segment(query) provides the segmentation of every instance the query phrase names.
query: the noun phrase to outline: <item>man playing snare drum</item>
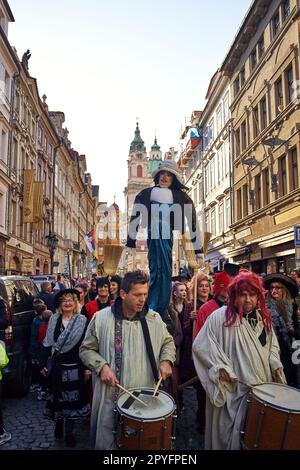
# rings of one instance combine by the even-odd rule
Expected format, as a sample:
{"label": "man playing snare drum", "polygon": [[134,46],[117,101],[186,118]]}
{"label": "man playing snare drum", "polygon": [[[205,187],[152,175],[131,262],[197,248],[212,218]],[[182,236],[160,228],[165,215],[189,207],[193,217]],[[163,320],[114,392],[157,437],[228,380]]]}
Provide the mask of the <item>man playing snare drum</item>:
{"label": "man playing snare drum", "polygon": [[205,449],[241,449],[240,437],[247,406],[246,402],[249,389],[245,384],[254,384],[270,382],[285,382],[277,339],[271,325],[271,318],[266,306],[262,280],[254,273],[242,272],[233,280],[228,289],[229,294],[228,305],[217,310],[209,317],[193,343],[193,354],[196,371],[207,394],[206,411]]}
{"label": "man playing snare drum", "polygon": [[[176,353],[174,342],[159,314],[148,308],[146,301],[148,290],[148,276],[140,270],[125,275],[121,285],[120,296],[116,300],[113,306],[102,310],[94,315],[88,327],[85,338],[80,348],[80,357],[84,364],[95,373],[91,423],[91,439],[93,448],[103,450],[115,449],[115,438],[114,434],[116,421],[114,411],[119,389],[115,386],[119,384],[126,388],[153,387],[155,372],[164,380],[171,375]],[[147,350],[143,332],[146,323],[148,327],[154,355],[154,364],[151,365]],[[155,366],[156,371],[152,371]]]}

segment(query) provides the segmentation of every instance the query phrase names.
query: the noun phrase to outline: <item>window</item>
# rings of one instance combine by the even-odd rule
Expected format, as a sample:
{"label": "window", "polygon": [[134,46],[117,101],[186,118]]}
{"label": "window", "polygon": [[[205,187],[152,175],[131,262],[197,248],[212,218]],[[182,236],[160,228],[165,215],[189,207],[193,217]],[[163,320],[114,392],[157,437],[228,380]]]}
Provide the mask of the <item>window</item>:
{"label": "window", "polygon": [[246,80],[245,70],[245,66],[241,69],[240,76],[240,83],[241,87],[243,86]]}
{"label": "window", "polygon": [[255,68],[257,64],[257,55],[256,46],[250,55],[250,68],[252,72]]}
{"label": "window", "polygon": [[242,202],[243,206],[243,217],[246,217],[248,214],[248,185],[246,184],[244,185],[243,186]]}
{"label": "window", "polygon": [[225,97],[224,98],[223,104],[224,120],[224,124],[226,123],[229,117],[229,93],[226,93]]}
{"label": "window", "polygon": [[280,18],[279,11],[277,11],[277,12],[273,18],[272,21],[272,38],[276,38],[275,37],[278,33],[280,29]]}
{"label": "window", "polygon": [[212,119],[208,125],[209,129],[209,139],[208,137],[209,143],[214,140],[214,119]]}
{"label": "window", "polygon": [[260,174],[255,177],[255,204],[256,210],[260,209],[261,207],[261,174]]}
{"label": "window", "polygon": [[219,233],[223,233],[224,231],[224,204],[222,200],[219,205]]}
{"label": "window", "polygon": [[214,237],[216,234],[216,213],[215,208],[214,206],[211,210],[211,232]]}
{"label": "window", "polygon": [[198,204],[197,195],[197,188],[194,188],[193,193],[194,193],[193,200],[194,204],[196,205]]}
{"label": "window", "polygon": [[229,228],[231,221],[231,209],[230,200],[230,196],[226,198],[226,229]]}
{"label": "window", "polygon": [[137,168],[137,177],[142,178],[143,176],[143,169],[141,165],[138,165]]}
{"label": "window", "polygon": [[235,132],[235,142],[236,156],[237,158],[240,154],[240,129],[237,129]]}
{"label": "window", "polygon": [[259,115],[258,104],[253,110],[253,136],[254,140],[258,135],[259,133]]}
{"label": "window", "polygon": [[214,182],[214,174],[213,161],[211,161],[210,164],[210,190],[212,190],[213,189],[215,185]]}
{"label": "window", "polygon": [[230,170],[229,165],[230,161],[229,148],[229,143],[227,142],[223,148],[224,161],[225,169],[225,176],[227,176],[229,174]]}
{"label": "window", "polygon": [[13,141],[13,159],[12,166],[14,170],[17,170],[18,166],[18,143],[17,139],[14,138]]}
{"label": "window", "polygon": [[204,170],[204,178],[205,192],[205,196],[209,195],[208,194],[208,170],[207,166]]}
{"label": "window", "polygon": [[240,80],[238,76],[234,82],[234,96],[235,98],[238,94],[240,90]]}
{"label": "window", "polygon": [[260,110],[261,126],[261,130],[264,130],[267,126],[267,110],[266,101],[266,97],[264,97],[260,102]]}
{"label": "window", "polygon": [[0,159],[4,161],[5,163],[7,162],[8,152],[8,133],[3,130],[2,131],[1,135],[0,148]]}
{"label": "window", "polygon": [[38,141],[41,145],[42,143],[42,129],[39,125],[38,127]]}
{"label": "window", "polygon": [[9,75],[5,70],[5,95],[8,100],[9,102],[10,100],[10,86],[11,80]]}
{"label": "window", "polygon": [[281,196],[283,196],[287,194],[287,175],[286,160],[286,156],[284,156],[279,159],[279,164],[280,184],[280,190]]}
{"label": "window", "polygon": [[238,189],[236,195],[237,213],[237,220],[243,219],[242,218],[242,196],[241,189]]}
{"label": "window", "polygon": [[205,221],[206,227],[206,231],[210,232],[211,231],[210,228],[209,211],[207,214],[206,212]]}
{"label": "window", "polygon": [[290,0],[287,0],[283,2],[282,9],[282,13],[283,21],[285,21],[290,15]]}
{"label": "window", "polygon": [[246,125],[246,121],[244,121],[241,126],[241,150],[244,151],[246,149],[247,145],[247,134]]}
{"label": "window", "polygon": [[280,77],[275,83],[275,91],[276,113],[276,117],[280,112],[280,108],[283,104],[283,91],[282,80]]}
{"label": "window", "polygon": [[299,186],[298,168],[297,155],[297,149],[295,148],[291,151],[290,155],[291,165],[291,190],[294,190],[298,188]]}
{"label": "window", "polygon": [[265,51],[265,49],[264,36],[262,36],[259,41],[258,44],[258,57],[260,60],[263,55]]}
{"label": "window", "polygon": [[264,206],[268,205],[270,201],[270,185],[269,174],[269,170],[268,168],[264,170],[262,174],[263,180],[263,202]]}
{"label": "window", "polygon": [[217,132],[218,134],[221,130],[223,126],[222,125],[222,105],[220,105],[217,110]]}
{"label": "window", "polygon": [[293,98],[294,89],[293,88],[293,70],[292,66],[288,68],[285,73],[286,77],[287,95],[287,104],[291,103]]}

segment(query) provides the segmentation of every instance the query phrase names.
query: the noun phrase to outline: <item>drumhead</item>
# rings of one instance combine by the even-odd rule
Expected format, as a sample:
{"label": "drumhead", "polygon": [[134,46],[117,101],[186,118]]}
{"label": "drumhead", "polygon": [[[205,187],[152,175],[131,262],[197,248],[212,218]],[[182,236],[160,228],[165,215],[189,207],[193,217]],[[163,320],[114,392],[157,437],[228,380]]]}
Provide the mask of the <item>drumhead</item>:
{"label": "drumhead", "polygon": [[[300,391],[287,385],[275,383],[268,383],[257,386],[252,391],[253,395],[261,401],[269,403],[277,407],[293,411],[300,412]],[[274,398],[266,394],[259,391],[262,390],[271,394],[274,395]]]}
{"label": "drumhead", "polygon": [[117,408],[120,414],[124,415],[137,420],[145,420],[154,421],[171,415],[175,409],[175,403],[172,397],[164,391],[158,391],[155,397],[152,397],[154,389],[150,388],[135,388],[130,390],[132,393],[143,401],[148,405],[147,407],[135,400],[124,392],[120,395],[117,404]]}

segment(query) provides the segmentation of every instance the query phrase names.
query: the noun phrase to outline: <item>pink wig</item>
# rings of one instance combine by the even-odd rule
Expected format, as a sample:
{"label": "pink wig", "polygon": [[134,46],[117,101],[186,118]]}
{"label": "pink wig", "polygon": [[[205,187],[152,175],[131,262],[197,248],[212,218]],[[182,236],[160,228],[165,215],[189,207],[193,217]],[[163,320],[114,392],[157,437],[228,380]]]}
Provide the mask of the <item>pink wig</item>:
{"label": "pink wig", "polygon": [[243,319],[243,313],[241,305],[236,306],[238,297],[243,291],[247,291],[251,293],[255,293],[258,297],[257,307],[261,312],[263,322],[267,332],[269,333],[271,329],[271,317],[267,308],[265,298],[265,291],[263,287],[262,279],[257,275],[251,272],[247,272],[243,271],[237,276],[233,280],[228,289],[228,305],[226,311],[226,317],[225,326],[228,327],[234,325],[238,315],[242,323]]}

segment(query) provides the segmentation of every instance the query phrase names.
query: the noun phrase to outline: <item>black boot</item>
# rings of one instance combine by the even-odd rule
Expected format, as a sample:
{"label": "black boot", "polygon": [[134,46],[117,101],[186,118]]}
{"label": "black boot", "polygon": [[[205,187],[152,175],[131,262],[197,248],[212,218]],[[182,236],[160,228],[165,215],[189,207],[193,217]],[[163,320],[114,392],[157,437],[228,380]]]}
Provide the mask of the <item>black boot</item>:
{"label": "black boot", "polygon": [[77,442],[75,436],[71,433],[67,434],[66,433],[65,443],[66,441],[66,446],[69,447],[76,447]]}
{"label": "black boot", "polygon": [[56,421],[54,434],[56,439],[62,439],[64,434],[64,420],[65,419],[61,418]]}
{"label": "black boot", "polygon": [[75,447],[77,443],[73,433],[74,428],[74,424],[75,424],[73,420],[67,419],[65,428],[66,434],[65,440],[67,448],[68,447]]}

